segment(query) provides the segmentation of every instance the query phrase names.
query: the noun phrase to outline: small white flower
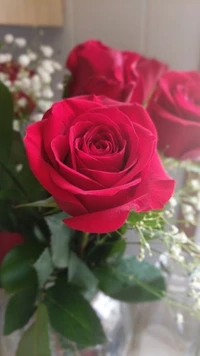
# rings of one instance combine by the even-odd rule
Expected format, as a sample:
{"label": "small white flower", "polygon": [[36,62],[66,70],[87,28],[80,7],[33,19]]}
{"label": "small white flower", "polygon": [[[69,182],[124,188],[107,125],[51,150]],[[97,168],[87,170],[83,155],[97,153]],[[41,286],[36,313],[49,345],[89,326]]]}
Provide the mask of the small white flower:
{"label": "small white flower", "polygon": [[30,60],[30,61],[34,61],[37,60],[38,56],[35,52],[30,51],[28,54],[28,56]]}
{"label": "small white flower", "polygon": [[12,59],[12,55],[9,53],[4,53],[0,54],[0,63],[6,63],[11,61]]}
{"label": "small white flower", "polygon": [[159,256],[159,261],[160,265],[166,268],[168,267],[169,263],[169,257],[167,253],[164,253]]}
{"label": "small white flower", "polygon": [[5,80],[4,83],[8,88],[10,88],[12,84],[10,80]]}
{"label": "small white flower", "polygon": [[30,119],[32,119],[30,120],[36,122],[41,120],[43,116],[43,114],[37,113],[33,114],[32,114]]}
{"label": "small white flower", "polygon": [[59,62],[55,61],[52,61],[53,67],[54,65],[55,70],[59,71],[62,70],[62,66]]}
{"label": "small white flower", "polygon": [[57,86],[56,86],[58,90],[62,91],[64,88],[64,87],[63,83],[57,83]]}
{"label": "small white flower", "polygon": [[184,215],[189,214],[190,214],[194,212],[194,210],[192,206],[187,204],[183,204],[182,206],[182,210],[183,214],[186,214]]}
{"label": "small white flower", "polygon": [[1,73],[0,71],[0,81],[4,82],[4,81],[8,79],[8,75],[5,73]]}
{"label": "small white flower", "polygon": [[4,39],[5,43],[10,44],[12,44],[14,40],[14,36],[11,34],[6,34],[4,37]]}
{"label": "small white flower", "polygon": [[52,90],[50,89],[52,88],[45,88],[42,92],[42,96],[46,99],[51,99],[52,98],[54,94]]}
{"label": "small white flower", "polygon": [[31,79],[27,77],[24,77],[21,81],[21,88],[24,90],[26,90],[30,88],[31,84]]}
{"label": "small white flower", "polygon": [[177,313],[176,316],[176,321],[179,326],[184,324],[184,318],[183,314],[179,313]]}
{"label": "small white flower", "polygon": [[35,74],[31,79],[31,85],[33,89],[33,90],[37,91],[40,90],[41,86],[41,79],[39,75]]}
{"label": "small white flower", "polygon": [[45,70],[44,69],[43,67],[39,67],[38,66],[37,71],[41,79],[44,84],[50,84],[52,80],[52,78],[50,74]]}
{"label": "small white flower", "polygon": [[50,59],[46,59],[42,61],[41,65],[44,69],[45,70],[50,74],[53,74],[55,71],[52,61]]}
{"label": "small white flower", "polygon": [[19,120],[13,120],[13,130],[19,132],[20,131],[20,127]]}
{"label": "small white flower", "polygon": [[16,167],[16,171],[19,173],[23,168],[23,164],[17,164]]}
{"label": "small white flower", "polygon": [[18,63],[23,67],[27,67],[30,63],[30,58],[27,56],[29,55],[23,54],[21,55],[20,55],[18,59]]}
{"label": "small white flower", "polygon": [[176,235],[174,234],[177,234],[179,232],[179,228],[178,230],[177,226],[173,225],[171,226],[172,232],[171,230],[172,234]]}
{"label": "small white flower", "polygon": [[15,44],[20,48],[22,48],[26,46],[27,42],[25,38],[15,38]]}
{"label": "small white flower", "polygon": [[193,190],[196,191],[200,189],[200,181],[196,179],[192,179],[190,182],[190,185]]}
{"label": "small white flower", "polygon": [[174,236],[174,238],[176,241],[184,244],[188,242],[188,238],[185,233],[186,232],[181,232],[177,234]]}
{"label": "small white flower", "polygon": [[181,254],[182,251],[180,246],[178,245],[173,245],[170,251],[171,255],[176,261],[181,263],[184,262],[185,258]]}
{"label": "small white flower", "polygon": [[39,100],[38,102],[38,106],[41,111],[44,112],[45,112],[52,106],[53,102],[46,100]]}
{"label": "small white flower", "polygon": [[177,204],[178,204],[176,199],[173,197],[169,200],[169,205],[170,203],[171,207],[173,207],[173,208],[177,206]]}
{"label": "small white flower", "polygon": [[44,56],[49,58],[50,57],[53,55],[54,51],[52,47],[43,45],[39,47],[41,48],[40,49]]}
{"label": "small white flower", "polygon": [[27,99],[25,98],[21,98],[17,100],[17,103],[20,108],[22,108],[26,107],[27,103]]}

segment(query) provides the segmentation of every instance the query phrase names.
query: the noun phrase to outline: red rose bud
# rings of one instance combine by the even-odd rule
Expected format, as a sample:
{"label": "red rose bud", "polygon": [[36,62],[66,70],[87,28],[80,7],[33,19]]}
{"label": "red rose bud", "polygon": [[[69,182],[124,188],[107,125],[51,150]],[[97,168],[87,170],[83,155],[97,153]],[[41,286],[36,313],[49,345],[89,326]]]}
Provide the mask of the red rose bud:
{"label": "red rose bud", "polygon": [[20,244],[24,241],[22,236],[18,233],[6,232],[0,232],[0,266],[1,264],[3,259],[9,251],[15,247]]}
{"label": "red rose bud", "polygon": [[65,66],[72,72],[72,79],[69,85],[69,92],[70,96],[73,96],[89,94],[104,95],[112,99],[124,102],[134,102],[143,103],[147,101],[153,92],[158,81],[162,75],[168,69],[167,65],[154,59],[148,59],[141,55],[141,54],[129,51],[122,51],[111,48],[98,41],[93,40],[89,40],[75,47],[70,53]]}
{"label": "red rose bud", "polygon": [[200,72],[178,72],[172,71],[167,73],[166,73],[160,81],[159,86],[151,100],[148,107],[148,111],[157,128],[158,136],[158,148],[162,150],[166,156],[169,156],[180,159],[200,159]]}
{"label": "red rose bud", "polygon": [[154,209],[162,209],[173,193],[174,187],[174,181],[168,177],[161,163],[156,150],[157,140],[157,133],[152,121],[144,108],[138,104],[125,104],[100,96],[81,96],[70,99],[66,99],[56,103],[46,113],[42,121],[33,124],[28,127],[25,139],[25,145],[31,169],[44,188],[54,197],[61,209],[71,216],[64,221],[71,228],[83,231],[97,233],[104,233],[118,229],[126,220],[131,209],[140,212],[148,211]]}

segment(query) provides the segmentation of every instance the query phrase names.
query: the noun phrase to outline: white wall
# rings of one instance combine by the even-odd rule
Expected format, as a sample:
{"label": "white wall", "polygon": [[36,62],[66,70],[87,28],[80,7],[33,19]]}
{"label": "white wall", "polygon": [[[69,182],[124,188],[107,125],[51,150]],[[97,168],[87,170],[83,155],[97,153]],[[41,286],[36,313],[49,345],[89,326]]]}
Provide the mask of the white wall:
{"label": "white wall", "polygon": [[70,48],[74,45],[90,38],[97,38],[102,40],[108,44],[119,48],[139,51],[147,55],[156,57],[169,63],[172,68],[185,70],[194,69],[199,69],[200,63],[200,0],[66,0],[66,40]]}

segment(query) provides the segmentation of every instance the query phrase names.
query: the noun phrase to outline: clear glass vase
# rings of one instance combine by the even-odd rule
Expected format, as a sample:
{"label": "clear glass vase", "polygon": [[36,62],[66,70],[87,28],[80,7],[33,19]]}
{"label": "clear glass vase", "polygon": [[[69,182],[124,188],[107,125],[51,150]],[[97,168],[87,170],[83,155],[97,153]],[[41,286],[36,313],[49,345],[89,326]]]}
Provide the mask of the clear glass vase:
{"label": "clear glass vase", "polygon": [[[60,339],[56,334],[52,332],[51,339],[52,356],[154,356],[200,356],[200,344],[199,340],[200,322],[193,317],[187,312],[182,310],[181,304],[187,302],[187,278],[173,271],[168,278],[168,293],[176,302],[169,304],[164,300],[158,302],[131,304],[119,303],[101,293],[97,295],[92,304],[99,316],[107,336],[108,342],[106,345],[98,345],[81,351],[79,345]],[[18,343],[23,333],[23,330],[4,337],[1,331],[0,343],[0,356],[15,356]],[[0,292],[1,300],[0,314],[1,330],[3,329],[3,316],[6,304],[6,297]],[[178,323],[177,315],[183,315],[184,323]]]}
{"label": "clear glass vase", "polygon": [[123,356],[153,356],[157,355],[162,356],[200,356],[200,344],[199,340],[200,326],[200,321],[189,313],[190,301],[187,294],[188,277],[180,274],[175,267],[168,277],[168,295],[171,301],[170,304],[166,299],[158,302],[143,303],[128,305],[122,305],[122,319],[125,321],[124,326],[126,337],[126,344]]}
{"label": "clear glass vase", "polygon": [[[100,345],[82,350],[80,346],[65,339],[60,337],[52,331],[50,343],[51,343],[52,356],[121,356],[124,348],[125,337],[124,332],[124,326],[121,317],[121,304],[106,296],[102,293],[98,293],[92,302],[92,306],[96,311],[101,321],[107,337],[108,341],[107,345]],[[24,330],[19,330],[8,336],[3,336],[3,324],[5,311],[7,302],[7,298],[0,288],[0,356],[15,356],[18,344],[23,334]]]}

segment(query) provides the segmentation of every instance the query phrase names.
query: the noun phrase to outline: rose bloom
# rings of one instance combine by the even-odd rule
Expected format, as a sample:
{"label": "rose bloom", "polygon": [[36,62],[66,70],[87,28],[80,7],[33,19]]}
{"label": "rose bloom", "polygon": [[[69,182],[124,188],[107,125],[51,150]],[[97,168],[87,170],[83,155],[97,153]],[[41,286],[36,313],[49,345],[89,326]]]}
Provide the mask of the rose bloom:
{"label": "rose bloom", "polygon": [[68,88],[69,96],[73,96],[89,94],[104,95],[115,100],[126,102],[135,102],[142,103],[146,102],[153,92],[157,83],[161,76],[167,69],[167,65],[154,59],[150,59],[146,58],[140,54],[128,51],[120,51],[109,47],[98,41],[93,40],[89,40],[75,47],[70,53],[65,66],[72,72],[72,78]]}
{"label": "rose bloom", "polygon": [[7,232],[0,232],[0,266],[2,262],[2,261],[9,251],[18,245],[22,243],[23,243],[24,239],[23,238],[19,233]]}
{"label": "rose bloom", "polygon": [[200,72],[180,72],[172,71],[167,73],[166,73],[160,81],[158,88],[151,100],[148,107],[149,114],[154,122],[158,132],[158,148],[162,150],[166,156],[169,156],[180,159],[200,159]]}
{"label": "rose bloom", "polygon": [[40,182],[54,198],[59,206],[71,216],[64,221],[69,227],[86,232],[103,233],[116,230],[125,222],[131,209],[139,212],[162,208],[172,195],[174,187],[174,181],[168,177],[163,168],[156,150],[157,136],[155,128],[145,109],[137,104],[123,104],[104,97],[88,96],[81,96],[56,102],[46,113],[42,121],[33,124],[28,127],[25,142],[27,154],[32,171]]}

